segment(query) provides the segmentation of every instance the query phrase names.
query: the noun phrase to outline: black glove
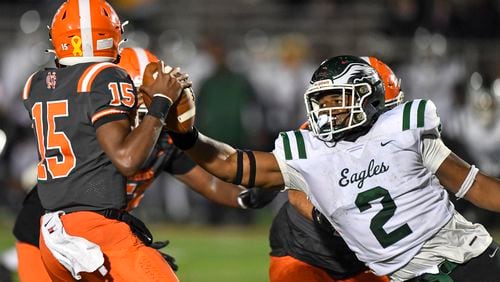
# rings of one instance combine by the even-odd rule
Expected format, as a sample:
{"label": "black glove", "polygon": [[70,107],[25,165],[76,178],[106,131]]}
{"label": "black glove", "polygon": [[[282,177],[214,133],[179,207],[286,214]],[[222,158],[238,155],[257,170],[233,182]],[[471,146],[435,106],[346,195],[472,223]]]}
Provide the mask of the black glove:
{"label": "black glove", "polygon": [[160,251],[159,250],[165,247],[170,243],[169,240],[165,240],[167,241],[158,241],[151,243],[150,247],[154,248],[155,249],[159,252],[169,265],[174,271],[175,273],[178,269],[178,265],[174,262],[176,262],[175,258],[167,254]]}
{"label": "black glove", "polygon": [[336,235],[337,233],[335,229],[324,215],[318,210],[314,207],[313,206],[312,215],[313,221],[317,227],[318,227],[322,230],[330,234],[332,234]]}
{"label": "black glove", "polygon": [[272,189],[272,190],[254,187],[255,188],[250,188],[242,191],[238,196],[238,203],[240,207],[244,209],[249,208],[254,209],[258,209],[263,207],[270,203],[277,195],[281,191],[277,189]]}

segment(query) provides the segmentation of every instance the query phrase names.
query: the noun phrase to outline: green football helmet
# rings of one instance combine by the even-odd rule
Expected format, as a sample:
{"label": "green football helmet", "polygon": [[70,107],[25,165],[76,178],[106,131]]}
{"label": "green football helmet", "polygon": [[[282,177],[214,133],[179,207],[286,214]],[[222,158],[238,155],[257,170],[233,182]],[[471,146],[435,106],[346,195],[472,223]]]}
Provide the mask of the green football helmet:
{"label": "green football helmet", "polygon": [[324,61],[314,73],[311,79],[309,87],[304,95],[309,124],[314,135],[323,141],[334,142],[345,139],[349,140],[357,138],[364,132],[371,127],[378,117],[384,110],[385,93],[384,84],[376,70],[360,57],[343,55],[331,58]]}

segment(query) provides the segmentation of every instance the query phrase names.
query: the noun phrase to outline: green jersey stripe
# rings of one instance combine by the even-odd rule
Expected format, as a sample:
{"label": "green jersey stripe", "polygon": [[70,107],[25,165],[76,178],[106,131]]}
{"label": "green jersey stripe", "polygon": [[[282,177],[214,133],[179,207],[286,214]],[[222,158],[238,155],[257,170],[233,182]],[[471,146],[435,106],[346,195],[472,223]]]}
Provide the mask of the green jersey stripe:
{"label": "green jersey stripe", "polygon": [[307,159],[305,147],[304,140],[302,133],[299,131],[294,131],[297,143],[297,146],[299,155],[299,159]]}
{"label": "green jersey stripe", "polygon": [[285,159],[287,160],[291,160],[292,158],[290,143],[288,136],[286,133],[287,132],[281,132],[280,134],[282,138],[284,151],[285,151]]}
{"label": "green jersey stripe", "polygon": [[419,103],[417,113],[417,127],[424,127],[425,117],[425,108],[427,101],[428,100],[421,100]]}
{"label": "green jersey stripe", "polygon": [[403,116],[403,121],[402,130],[408,130],[410,127],[410,118],[411,108],[412,102],[407,102],[404,107]]}

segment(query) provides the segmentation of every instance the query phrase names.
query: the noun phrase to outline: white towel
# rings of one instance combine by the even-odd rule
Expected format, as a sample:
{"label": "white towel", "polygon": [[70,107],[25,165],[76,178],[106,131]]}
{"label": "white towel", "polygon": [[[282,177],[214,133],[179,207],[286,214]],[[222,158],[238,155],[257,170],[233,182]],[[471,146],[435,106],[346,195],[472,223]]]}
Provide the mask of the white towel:
{"label": "white towel", "polygon": [[65,213],[62,211],[48,213],[42,216],[42,226],[41,224],[42,235],[46,245],[53,255],[71,274],[76,280],[81,280],[80,272],[93,272],[99,269],[100,273],[104,276],[107,272],[106,268],[103,266],[104,262],[103,254],[99,246],[81,237],[72,236],[67,234],[59,217]]}

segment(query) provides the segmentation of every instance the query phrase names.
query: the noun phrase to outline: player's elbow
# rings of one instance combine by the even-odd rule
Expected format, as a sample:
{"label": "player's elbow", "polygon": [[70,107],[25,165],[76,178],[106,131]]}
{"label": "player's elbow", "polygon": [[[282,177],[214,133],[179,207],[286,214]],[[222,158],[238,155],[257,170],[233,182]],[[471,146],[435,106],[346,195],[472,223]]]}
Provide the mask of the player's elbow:
{"label": "player's elbow", "polygon": [[123,176],[128,177],[135,175],[139,170],[141,164],[133,159],[133,158],[125,156],[125,157],[120,158],[116,158],[113,162],[118,170]]}

